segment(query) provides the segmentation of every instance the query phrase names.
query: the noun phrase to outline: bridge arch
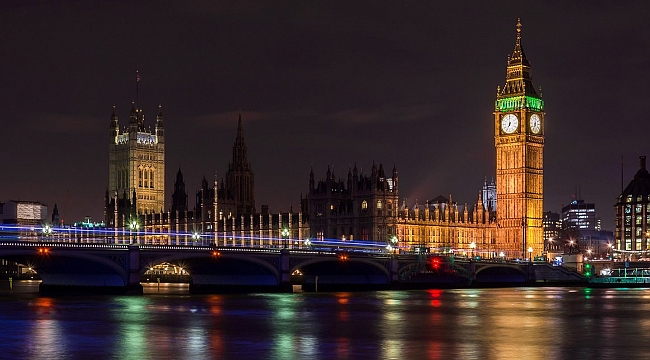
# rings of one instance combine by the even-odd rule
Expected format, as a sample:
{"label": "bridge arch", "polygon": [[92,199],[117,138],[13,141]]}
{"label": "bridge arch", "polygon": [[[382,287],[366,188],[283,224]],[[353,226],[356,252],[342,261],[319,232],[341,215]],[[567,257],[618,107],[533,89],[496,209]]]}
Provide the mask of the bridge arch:
{"label": "bridge arch", "polygon": [[[268,271],[278,279],[280,278],[280,272],[278,268],[262,258],[259,258],[248,255],[243,255],[221,252],[219,256],[215,258],[210,251],[210,253],[198,253],[185,254],[179,253],[147,259],[151,261],[140,268],[140,274],[142,275],[153,265],[157,265],[165,262],[172,263],[186,262],[190,265],[193,260],[210,260],[219,261],[220,259],[233,260],[254,264]],[[191,277],[192,275],[192,268],[190,267],[186,269]]]}
{"label": "bridge arch", "polygon": [[[59,248],[44,254],[39,254],[35,248],[29,249],[13,249],[3,251],[0,258],[26,265],[32,265],[34,269],[42,278],[44,284],[51,285],[87,285],[92,286],[97,284],[101,285],[124,286],[128,284],[128,256],[126,252],[120,253],[112,258],[95,254],[91,252],[67,251]],[[83,268],[84,273],[76,271]]]}
{"label": "bridge arch", "polygon": [[502,264],[491,264],[478,267],[475,272],[475,280],[478,282],[525,282],[527,275],[526,270],[521,267],[523,266]]}
{"label": "bridge arch", "polygon": [[[338,258],[329,257],[327,258],[314,258],[300,262],[294,265],[290,269],[290,273],[293,273],[294,271],[302,269],[311,265],[320,263],[335,262],[340,263],[343,261]],[[380,263],[369,259],[357,258],[349,258],[344,262],[352,263],[356,263],[368,265],[371,268],[378,270],[389,279],[390,273],[388,269]]]}

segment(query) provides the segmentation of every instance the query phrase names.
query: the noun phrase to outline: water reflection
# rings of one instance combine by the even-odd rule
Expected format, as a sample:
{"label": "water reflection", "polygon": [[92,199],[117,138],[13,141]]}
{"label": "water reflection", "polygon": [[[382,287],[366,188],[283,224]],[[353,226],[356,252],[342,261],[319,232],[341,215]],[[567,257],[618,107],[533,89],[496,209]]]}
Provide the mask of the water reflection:
{"label": "water reflection", "polygon": [[645,344],[650,340],[650,320],[642,316],[648,309],[649,290],[611,289],[542,288],[443,290],[390,292],[223,295],[193,296],[177,293],[178,289],[170,286],[169,291],[140,296],[42,297],[36,294],[0,293],[0,339],[0,358],[56,359],[61,358],[112,358],[116,359],[191,358],[353,359],[365,358],[412,359],[418,358],[437,359],[461,358],[465,359],[642,358]]}

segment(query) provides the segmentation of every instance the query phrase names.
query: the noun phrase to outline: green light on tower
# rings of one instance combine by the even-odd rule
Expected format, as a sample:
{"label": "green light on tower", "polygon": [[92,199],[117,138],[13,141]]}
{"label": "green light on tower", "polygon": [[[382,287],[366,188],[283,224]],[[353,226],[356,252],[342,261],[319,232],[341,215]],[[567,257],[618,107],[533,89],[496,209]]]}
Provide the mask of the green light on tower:
{"label": "green light on tower", "polygon": [[498,111],[505,112],[523,108],[530,109],[536,111],[543,111],[544,105],[543,100],[535,97],[529,96],[516,96],[512,97],[509,97],[496,100],[496,107]]}

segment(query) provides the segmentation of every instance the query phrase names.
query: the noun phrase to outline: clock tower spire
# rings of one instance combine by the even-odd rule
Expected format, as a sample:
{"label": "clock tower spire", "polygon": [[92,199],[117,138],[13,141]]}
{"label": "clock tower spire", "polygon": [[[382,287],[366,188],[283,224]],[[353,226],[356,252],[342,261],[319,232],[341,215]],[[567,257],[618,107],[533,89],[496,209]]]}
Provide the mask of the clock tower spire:
{"label": "clock tower spire", "polygon": [[522,25],[519,18],[516,27],[516,40],[513,52],[508,58],[505,85],[497,91],[494,116],[495,145],[496,151],[497,205],[497,247],[511,257],[525,258],[541,255],[543,251],[543,230],[542,226],[543,208],[543,158],[544,136],[544,103],[541,96],[537,94],[533,85],[531,67],[526,57],[521,40],[522,34]]}

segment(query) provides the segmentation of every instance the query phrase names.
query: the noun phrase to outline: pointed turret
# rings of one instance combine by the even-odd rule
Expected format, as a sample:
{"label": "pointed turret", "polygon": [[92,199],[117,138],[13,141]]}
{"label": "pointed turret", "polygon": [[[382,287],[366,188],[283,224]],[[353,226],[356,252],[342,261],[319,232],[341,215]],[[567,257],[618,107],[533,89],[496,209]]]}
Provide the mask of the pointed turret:
{"label": "pointed turret", "polygon": [[157,137],[157,141],[160,143],[164,143],[164,125],[162,109],[162,106],[163,105],[159,104],[159,111],[156,120],[155,130],[155,134]]}
{"label": "pointed turret", "polygon": [[521,108],[531,108],[539,111],[543,110],[543,102],[537,93],[532,83],[532,75],[530,63],[527,59],[524,51],[521,38],[522,26],[520,19],[518,19],[516,27],[516,39],[514,49],[512,54],[508,56],[506,82],[502,89],[498,89],[497,98],[496,109],[500,111],[508,111]]}
{"label": "pointed turret", "polygon": [[113,104],[112,109],[111,122],[109,127],[110,129],[110,136],[112,141],[115,141],[119,133],[118,117],[116,114],[116,106],[114,105]]}
{"label": "pointed turret", "polygon": [[188,199],[182,172],[181,171],[180,167],[179,167],[174,185],[174,191],[172,195],[172,207],[171,209],[172,213],[179,212],[183,212],[187,210],[188,204]]}
{"label": "pointed turret", "polygon": [[60,225],[60,217],[58,208],[56,203],[55,203],[52,215],[52,220],[51,218],[52,224],[52,225],[56,226]]}
{"label": "pointed turret", "polygon": [[138,130],[138,112],[136,108],[135,103],[136,102],[132,101],[132,107],[130,112],[129,123],[129,133],[135,134]]}

